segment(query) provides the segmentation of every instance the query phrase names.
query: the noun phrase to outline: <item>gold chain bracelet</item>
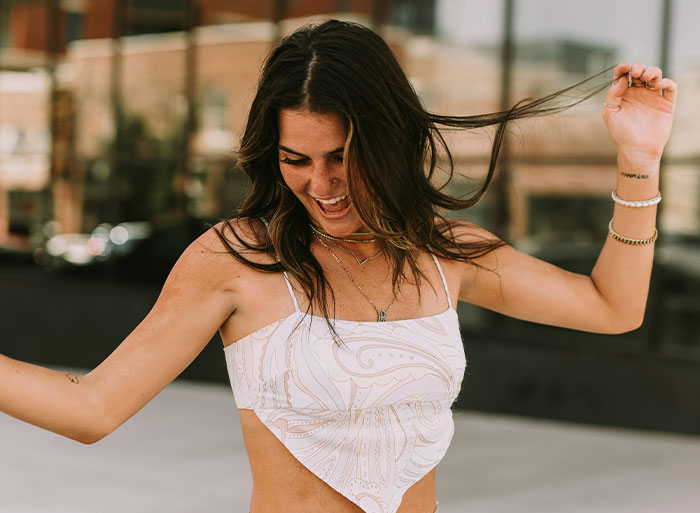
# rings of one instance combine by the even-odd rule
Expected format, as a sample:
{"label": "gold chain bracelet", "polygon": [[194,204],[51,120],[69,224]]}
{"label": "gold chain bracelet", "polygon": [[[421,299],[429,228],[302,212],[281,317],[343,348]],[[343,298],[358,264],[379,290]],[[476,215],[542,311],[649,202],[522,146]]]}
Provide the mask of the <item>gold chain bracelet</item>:
{"label": "gold chain bracelet", "polygon": [[625,237],[619,234],[613,230],[612,225],[612,218],[609,223],[609,233],[611,237],[618,241],[626,244],[635,245],[639,246],[648,245],[656,241],[658,236],[658,230],[655,228],[652,236],[646,239],[633,239]]}

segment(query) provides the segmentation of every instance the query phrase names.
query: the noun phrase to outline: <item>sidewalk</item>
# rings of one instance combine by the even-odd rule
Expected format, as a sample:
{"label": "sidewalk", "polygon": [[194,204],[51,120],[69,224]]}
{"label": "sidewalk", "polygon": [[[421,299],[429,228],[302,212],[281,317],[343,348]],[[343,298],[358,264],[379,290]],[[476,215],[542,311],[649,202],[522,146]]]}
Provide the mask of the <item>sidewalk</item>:
{"label": "sidewalk", "polygon": [[[152,513],[247,512],[252,482],[232,393],[228,386],[176,382],[168,387],[142,411],[111,436],[94,446],[85,446],[19,422],[7,416],[0,416],[0,513]],[[449,452],[438,468],[437,479],[441,513],[700,513],[700,438],[596,428],[456,411],[455,416],[455,435]]]}

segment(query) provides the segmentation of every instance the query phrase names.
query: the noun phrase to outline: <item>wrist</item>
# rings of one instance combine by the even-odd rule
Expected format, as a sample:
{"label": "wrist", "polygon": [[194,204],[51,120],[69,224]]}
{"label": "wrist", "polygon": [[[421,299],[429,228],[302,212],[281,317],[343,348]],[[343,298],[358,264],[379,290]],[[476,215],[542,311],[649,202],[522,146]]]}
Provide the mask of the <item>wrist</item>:
{"label": "wrist", "polygon": [[660,159],[644,155],[619,152],[617,159],[618,168],[617,179],[618,188],[623,189],[631,188],[638,189],[640,193],[645,190],[651,192],[658,190],[659,184],[659,175]]}
{"label": "wrist", "polygon": [[656,196],[659,191],[659,160],[635,153],[634,154],[618,152],[617,196],[625,200],[632,201],[647,200]]}
{"label": "wrist", "polygon": [[618,150],[617,158],[618,166],[621,171],[627,170],[632,173],[639,172],[658,172],[661,159],[661,154],[659,154],[629,150]]}

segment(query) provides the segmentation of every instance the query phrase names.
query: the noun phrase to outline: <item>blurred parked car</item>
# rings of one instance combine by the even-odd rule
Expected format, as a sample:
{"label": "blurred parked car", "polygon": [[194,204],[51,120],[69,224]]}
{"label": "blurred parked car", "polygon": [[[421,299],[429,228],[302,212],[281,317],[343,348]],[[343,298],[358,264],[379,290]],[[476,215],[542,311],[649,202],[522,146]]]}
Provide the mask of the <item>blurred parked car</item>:
{"label": "blurred parked car", "polygon": [[84,266],[95,265],[133,252],[138,245],[152,234],[153,230],[151,223],[147,222],[126,222],[113,226],[107,223],[100,224],[90,234],[80,233],[70,233],[53,235],[47,239],[44,246],[39,249],[38,262],[55,267],[63,265]]}
{"label": "blurred parked car", "polygon": [[106,273],[115,278],[155,283],[162,283],[172,267],[184,250],[203,230],[204,221],[194,219],[187,223],[165,226],[158,226],[148,222],[125,222],[114,225],[103,223],[99,225],[90,233],[74,233],[50,235],[34,252],[34,262],[49,269],[67,271],[90,275]]}

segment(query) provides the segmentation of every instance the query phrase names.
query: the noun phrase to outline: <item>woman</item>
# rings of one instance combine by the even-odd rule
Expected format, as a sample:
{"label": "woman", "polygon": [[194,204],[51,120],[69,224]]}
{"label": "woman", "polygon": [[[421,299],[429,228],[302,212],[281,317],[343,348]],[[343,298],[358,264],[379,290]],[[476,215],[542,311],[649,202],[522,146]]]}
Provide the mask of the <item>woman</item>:
{"label": "woman", "polygon": [[[440,212],[471,207],[484,194],[495,168],[500,140],[508,120],[556,111],[556,95],[491,115],[459,118],[426,113],[384,41],[359,25],[331,21],[302,29],[285,39],[267,59],[241,144],[240,163],[254,185],[239,215],[210,229],[189,246],[173,268],[152,311],[103,363],[85,376],[67,374],[0,357],[0,408],[10,415],[85,443],[95,443],[126,421],[178,375],[220,330],[253,476],[252,513],[296,512],[371,513],[431,513],[437,510],[434,469],[446,451],[454,430],[450,408],[460,389],[466,363],[454,305],[461,300],[529,321],[602,333],[618,333],[634,329],[642,322],[653,254],[659,161],[670,131],[677,87],[656,68],[619,63],[605,99],[602,116],[618,150],[619,172],[610,234],[590,277],[570,273],[516,251],[475,225],[447,220]],[[489,176],[482,189],[467,201],[448,196],[434,178],[439,150],[449,151],[436,128],[482,126],[498,124]]]}

